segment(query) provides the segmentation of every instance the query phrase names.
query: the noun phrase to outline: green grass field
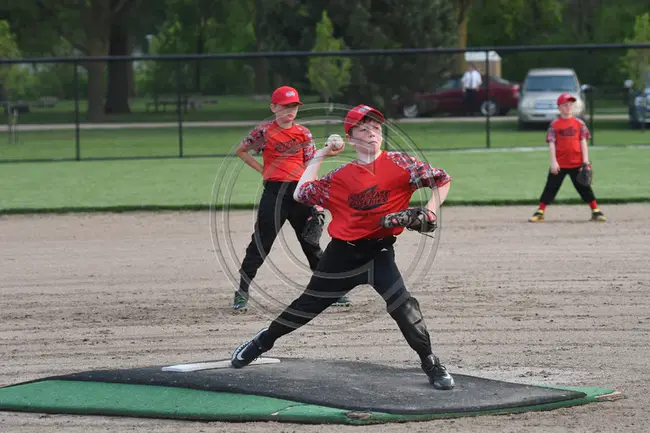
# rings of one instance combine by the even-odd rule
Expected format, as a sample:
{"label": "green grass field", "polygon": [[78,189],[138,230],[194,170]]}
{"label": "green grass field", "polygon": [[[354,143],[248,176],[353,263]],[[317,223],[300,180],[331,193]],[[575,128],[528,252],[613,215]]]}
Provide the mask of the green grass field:
{"label": "green grass field", "polygon": [[[80,131],[80,158],[95,158],[167,156],[179,156],[179,132],[177,127],[161,127],[153,129],[112,129]],[[396,123],[400,131],[388,130],[388,145],[393,148],[406,148],[414,145],[421,149],[478,149],[487,147],[486,123],[435,122],[431,123]],[[18,131],[18,143],[9,144],[7,131],[0,133],[0,160],[51,159],[70,159],[76,156],[75,130],[53,130],[49,131]],[[182,132],[184,156],[211,155],[227,155],[250,130],[251,126],[234,127],[185,127]],[[545,146],[544,128],[528,131],[518,131],[514,121],[499,121],[490,124],[490,146],[496,148]],[[650,144],[650,135],[640,130],[630,130],[625,121],[604,120],[596,122],[593,132],[596,146],[613,146]],[[321,125],[309,126],[320,145],[328,135],[335,132],[343,134],[340,123],[327,126]],[[411,141],[405,140],[398,134],[405,134]]]}
{"label": "green grass field", "polygon": [[[51,163],[21,163],[0,165],[0,182],[3,191],[0,197],[0,213],[58,210],[121,210],[166,208],[171,209],[192,209],[205,208],[214,202],[220,207],[225,203],[235,207],[248,208],[256,203],[260,192],[261,180],[259,175],[235,158],[67,162]],[[425,158],[434,165],[446,169],[454,178],[448,204],[485,204],[536,203],[545,181],[548,155],[544,150],[529,152],[503,151],[469,152],[425,152]],[[595,172],[594,189],[600,202],[649,201],[650,172],[647,168],[650,149],[603,149],[594,148],[591,153]],[[558,202],[580,202],[568,178],[557,198]],[[328,162],[321,173],[351,158],[351,154],[347,153],[340,159]],[[213,199],[213,188],[216,184],[218,193]],[[425,197],[416,192],[415,201]]]}

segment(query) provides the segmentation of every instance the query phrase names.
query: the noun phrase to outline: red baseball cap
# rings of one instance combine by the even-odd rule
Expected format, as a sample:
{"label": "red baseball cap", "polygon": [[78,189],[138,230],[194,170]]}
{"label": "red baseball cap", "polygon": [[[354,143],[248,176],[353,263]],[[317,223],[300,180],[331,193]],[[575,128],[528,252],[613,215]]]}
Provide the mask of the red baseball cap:
{"label": "red baseball cap", "polygon": [[288,86],[283,86],[276,89],[272,94],[271,103],[276,104],[283,105],[287,105],[293,103],[297,103],[303,105],[300,100],[299,95],[296,89],[292,87]]}
{"label": "red baseball cap", "polygon": [[565,103],[570,101],[572,102],[576,102],[576,98],[572,96],[568,93],[564,93],[560,95],[557,100],[557,104],[558,106]]}
{"label": "red baseball cap", "polygon": [[381,112],[373,108],[366,105],[358,105],[349,111],[345,117],[344,126],[345,133],[348,134],[350,129],[357,125],[361,120],[368,116],[381,123],[385,122],[385,118]]}

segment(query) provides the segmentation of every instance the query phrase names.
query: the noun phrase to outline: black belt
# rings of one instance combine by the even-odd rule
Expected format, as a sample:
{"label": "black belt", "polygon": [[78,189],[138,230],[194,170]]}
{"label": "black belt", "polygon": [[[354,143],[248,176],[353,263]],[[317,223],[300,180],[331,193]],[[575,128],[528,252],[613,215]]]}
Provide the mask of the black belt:
{"label": "black belt", "polygon": [[363,238],[355,240],[349,241],[344,240],[336,238],[331,239],[334,241],[342,242],[354,247],[369,247],[383,245],[391,245],[395,242],[396,238],[395,236],[387,236],[389,237],[373,238]]}

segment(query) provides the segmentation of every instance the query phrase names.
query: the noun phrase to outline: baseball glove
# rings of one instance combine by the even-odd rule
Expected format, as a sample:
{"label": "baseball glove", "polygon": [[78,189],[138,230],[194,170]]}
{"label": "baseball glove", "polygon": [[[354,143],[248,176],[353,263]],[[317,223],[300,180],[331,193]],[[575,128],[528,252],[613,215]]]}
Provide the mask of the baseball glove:
{"label": "baseball glove", "polygon": [[591,185],[593,174],[592,168],[590,164],[583,163],[579,169],[576,179],[577,182],[584,186],[588,186]]}
{"label": "baseball glove", "polygon": [[321,208],[311,207],[311,215],[307,218],[302,234],[303,239],[308,243],[319,248],[320,244],[320,239],[322,235],[324,226],[325,215]]}
{"label": "baseball glove", "polygon": [[[437,218],[435,213],[423,207],[412,207],[404,210],[388,214],[383,216],[380,221],[380,225],[385,228],[403,227],[409,230],[416,231],[422,233],[429,233],[434,232],[437,228]],[[432,221],[427,217],[432,215]]]}

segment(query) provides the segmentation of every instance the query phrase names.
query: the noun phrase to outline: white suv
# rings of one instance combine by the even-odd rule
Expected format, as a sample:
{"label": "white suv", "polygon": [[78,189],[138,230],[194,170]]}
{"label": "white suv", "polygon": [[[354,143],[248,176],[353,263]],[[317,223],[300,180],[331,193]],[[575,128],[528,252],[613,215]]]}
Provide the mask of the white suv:
{"label": "white suv", "polygon": [[557,106],[557,98],[563,93],[569,93],[577,99],[574,105],[574,116],[584,119],[585,111],[585,103],[582,92],[587,86],[582,87],[574,70],[567,68],[540,68],[529,70],[521,88],[518,106],[518,122],[520,130],[528,124],[541,123],[549,123],[560,115]]}

